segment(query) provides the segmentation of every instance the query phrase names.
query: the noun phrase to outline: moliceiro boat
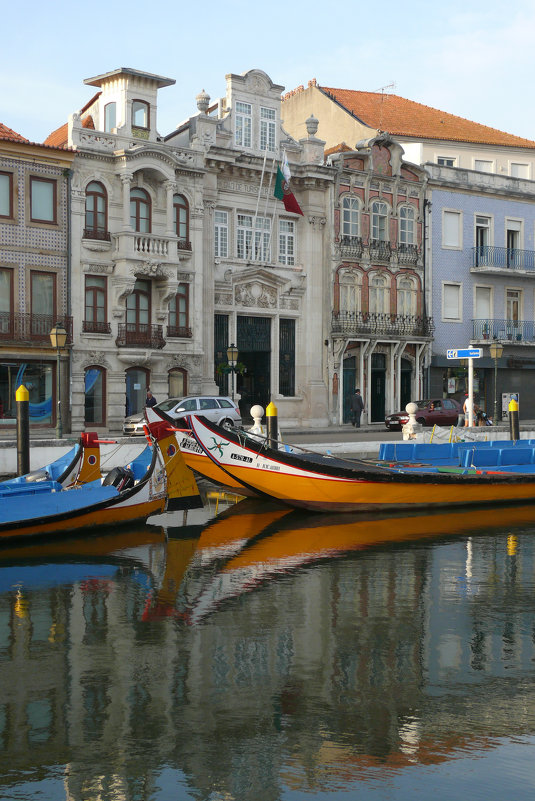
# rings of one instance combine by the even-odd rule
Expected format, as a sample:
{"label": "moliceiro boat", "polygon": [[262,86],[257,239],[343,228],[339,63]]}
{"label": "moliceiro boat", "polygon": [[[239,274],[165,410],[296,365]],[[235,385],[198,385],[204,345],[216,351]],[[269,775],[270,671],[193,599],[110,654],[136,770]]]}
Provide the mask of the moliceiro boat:
{"label": "moliceiro boat", "polygon": [[418,508],[464,506],[478,504],[516,504],[535,501],[535,473],[524,472],[520,463],[516,470],[502,470],[498,467],[476,469],[443,466],[386,466],[310,453],[300,453],[269,448],[267,440],[238,432],[227,431],[199,416],[191,415],[190,427],[199,445],[215,464],[228,475],[256,493],[285,503],[292,507],[324,512],[381,511],[386,509],[407,510]]}
{"label": "moliceiro boat", "polygon": [[173,510],[200,507],[202,502],[193,474],[185,464],[179,449],[175,431],[168,423],[147,410],[147,437],[151,445],[127,466],[114,468],[104,479],[100,477],[84,483],[75,482],[66,487],[54,480],[13,483],[0,486],[0,542],[20,537],[55,534],[98,526],[112,526],[136,520],[145,520],[151,515]]}

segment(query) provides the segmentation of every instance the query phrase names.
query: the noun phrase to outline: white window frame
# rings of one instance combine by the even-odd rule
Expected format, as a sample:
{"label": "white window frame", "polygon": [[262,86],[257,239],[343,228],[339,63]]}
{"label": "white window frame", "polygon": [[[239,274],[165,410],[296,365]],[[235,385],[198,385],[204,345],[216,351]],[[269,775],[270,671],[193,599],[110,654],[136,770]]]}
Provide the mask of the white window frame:
{"label": "white window frame", "polygon": [[[376,272],[369,275],[368,290],[369,309],[370,313],[379,314],[390,314],[391,286],[391,281],[388,275],[384,272]],[[379,279],[384,283],[379,287],[374,287],[374,280]],[[380,297],[383,303],[378,305],[377,301]],[[382,305],[381,309],[376,307]]]}
{"label": "white window frame", "polygon": [[276,152],[276,113],[275,109],[260,106],[260,136],[259,147],[261,151]]}
{"label": "white window frame", "polygon": [[[518,218],[507,216],[504,221],[504,244],[507,248],[507,232],[510,230],[517,230],[519,234],[519,244],[517,250],[524,250],[524,236],[525,220],[522,218]],[[507,224],[513,223],[512,228]]]}
{"label": "white window frame", "polygon": [[236,101],[235,116],[235,144],[239,147],[252,148],[252,104],[242,101]]}
{"label": "white window frame", "polygon": [[[474,241],[474,246],[477,246],[477,228],[486,228],[488,232],[488,241],[485,245],[490,246],[494,244],[494,220],[492,215],[484,213],[474,212],[474,231],[473,235]],[[485,225],[478,223],[478,219],[484,219],[488,221],[488,225]]]}
{"label": "white window frame", "polygon": [[[441,309],[442,321],[452,323],[463,323],[463,286],[462,282],[452,281],[442,281]],[[445,317],[445,287],[450,287],[457,286],[459,290],[458,294],[459,302],[459,317]]]}
{"label": "white window frame", "polygon": [[[216,209],[214,213],[214,254],[215,258],[228,258],[229,254],[228,246],[229,242],[229,212],[221,209]],[[222,219],[218,222],[217,215],[220,214]],[[223,214],[225,220],[223,222]]]}
{"label": "white window frame", "polygon": [[473,294],[473,320],[482,319],[477,316],[477,310],[476,297],[478,289],[483,289],[490,290],[489,309],[490,307],[489,321],[494,320],[494,288],[492,285],[480,284],[475,284]]}
{"label": "white window frame", "polygon": [[505,286],[504,289],[504,319],[509,323],[513,323],[514,321],[509,319],[507,315],[508,309],[508,293],[513,292],[518,293],[518,304],[519,302],[518,321],[516,322],[520,322],[524,320],[524,292],[522,287],[516,286]]}
{"label": "white window frame", "polygon": [[[496,173],[495,164],[495,160],[490,159],[478,158],[474,157],[473,162],[473,170],[479,172],[490,174]],[[489,165],[491,169],[481,169],[476,165],[481,164]]]}
{"label": "white window frame", "polygon": [[[400,315],[413,316],[417,316],[418,292],[417,280],[413,277],[402,273],[398,277],[396,283],[396,314]],[[410,311],[400,311],[400,307],[399,300],[401,296],[408,297],[410,301]],[[410,283],[410,289],[406,287],[401,287],[400,285],[405,282]]]}
{"label": "white window frame", "polygon": [[[412,205],[408,204],[404,204],[399,207],[398,214],[398,240],[399,244],[408,245],[416,245],[416,208]],[[411,225],[405,227],[405,234],[410,233],[410,240],[402,238],[403,227],[402,222],[403,220]],[[402,215],[403,211],[411,212],[412,216],[404,218]]]}
{"label": "white window frame", "polygon": [[[452,167],[456,167],[457,165],[457,158],[452,156],[444,155],[437,155],[436,158],[436,163],[440,166]],[[440,164],[441,160],[445,160],[450,161],[453,163],[451,164]]]}
{"label": "white window frame", "polygon": [[295,235],[295,220],[279,219],[279,263],[289,265],[295,265],[296,240]]}
{"label": "white window frame", "polygon": [[271,262],[271,217],[256,216],[255,221],[255,245],[254,260],[262,262]]}
{"label": "white window frame", "polygon": [[[509,176],[518,178],[526,180],[530,180],[532,172],[532,167],[530,163],[518,162],[509,161]],[[526,168],[527,176],[517,175],[513,174],[513,167],[519,167]]]}
{"label": "white window frame", "polygon": [[[463,213],[458,209],[442,208],[442,215],[441,246],[443,249],[456,250],[463,250]],[[458,224],[458,244],[446,244],[445,237],[445,220],[447,214],[456,215]]]}
{"label": "white window frame", "polygon": [[[387,203],[383,200],[376,198],[374,198],[371,203],[370,211],[371,221],[371,239],[376,242],[389,242],[389,208]],[[379,221],[384,219],[384,237],[376,236],[376,230],[379,234],[381,226]],[[385,207],[385,213],[374,211],[374,206],[378,204]]]}
{"label": "white window frame", "polygon": [[357,239],[360,235],[360,219],[361,207],[360,200],[356,197],[346,196],[342,198],[342,236],[346,236],[351,239]]}
{"label": "white window frame", "polygon": [[237,213],[236,236],[236,254],[238,259],[249,259],[252,255],[252,248],[253,224],[254,214]]}

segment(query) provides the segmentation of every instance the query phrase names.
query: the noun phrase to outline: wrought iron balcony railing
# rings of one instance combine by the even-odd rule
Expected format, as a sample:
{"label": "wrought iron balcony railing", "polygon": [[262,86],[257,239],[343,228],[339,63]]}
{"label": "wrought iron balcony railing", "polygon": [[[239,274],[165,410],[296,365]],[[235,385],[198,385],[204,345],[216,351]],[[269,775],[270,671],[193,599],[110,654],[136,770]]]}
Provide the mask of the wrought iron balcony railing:
{"label": "wrought iron balcony railing", "polygon": [[188,327],[182,326],[172,326],[168,325],[167,328],[167,337],[192,338],[192,329]]}
{"label": "wrought iron balcony railing", "polygon": [[369,244],[370,258],[382,261],[387,261],[390,259],[392,250],[390,242],[381,240],[375,240],[371,239]]}
{"label": "wrought iron balcony railing", "polygon": [[361,257],[363,252],[363,242],[361,237],[356,236],[342,235],[340,242],[340,250],[342,256],[357,258]]}
{"label": "wrought iron balcony railing", "polygon": [[10,312],[0,312],[0,340],[4,343],[11,342],[16,344],[41,345],[51,345],[50,338],[50,333],[58,321],[63,324],[67,333],[67,344],[72,344],[72,316],[42,315],[28,313]]}
{"label": "wrought iron balcony railing", "polygon": [[154,349],[160,349],[164,347],[166,342],[163,336],[163,327],[160,325],[120,323],[118,327],[118,335],[116,339],[116,343],[117,347],[142,347]]}
{"label": "wrought iron balcony railing", "polygon": [[109,242],[111,241],[111,236],[109,231],[91,229],[85,228],[83,232],[83,238],[88,239]]}
{"label": "wrought iron balcony railing", "polygon": [[535,251],[483,245],[472,248],[472,267],[479,269],[491,268],[498,269],[504,269],[528,271],[535,271]]}
{"label": "wrought iron balcony railing", "polygon": [[82,331],[85,333],[111,334],[111,324],[108,322],[90,321],[84,320],[82,324]]}
{"label": "wrought iron balcony railing", "polygon": [[397,248],[398,262],[401,264],[416,264],[418,259],[419,251],[417,245],[409,244],[399,243]]}
{"label": "wrought iron balcony railing", "polygon": [[333,313],[331,325],[332,333],[350,336],[365,334],[373,335],[382,334],[397,336],[415,336],[425,338],[430,338],[434,330],[433,318],[427,317],[421,317],[410,315],[400,315],[384,313],[339,311]]}
{"label": "wrought iron balcony railing", "polygon": [[180,252],[180,250],[184,251],[191,251],[192,249],[191,242],[188,240],[183,239],[179,239],[177,242],[177,248]]}
{"label": "wrought iron balcony railing", "polygon": [[517,321],[498,319],[475,319],[471,321],[473,326],[472,339],[475,341],[495,341],[515,343],[520,342],[531,343],[535,342],[535,321]]}

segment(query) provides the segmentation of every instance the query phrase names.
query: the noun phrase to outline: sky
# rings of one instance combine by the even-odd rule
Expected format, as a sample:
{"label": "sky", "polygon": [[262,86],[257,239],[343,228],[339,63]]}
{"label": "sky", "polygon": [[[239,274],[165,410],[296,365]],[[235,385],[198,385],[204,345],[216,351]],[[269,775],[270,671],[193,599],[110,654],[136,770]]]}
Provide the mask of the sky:
{"label": "sky", "polygon": [[93,96],[95,88],[83,85],[83,80],[121,67],[129,67],[175,79],[176,85],[159,90],[158,129],[161,136],[173,131],[180,122],[197,112],[195,97],[204,88],[213,100],[225,94],[225,75],[260,68],[288,91],[315,78],[320,86],[370,91],[386,91],[535,141],[535,105],[532,88],[535,11],[534,0],[512,0],[510,5],[497,0],[451,0],[441,3],[425,0],[382,0],[381,4],[347,1],[333,5],[315,0],[260,3],[243,0],[155,3],[132,0],[128,3],[94,0],[90,4],[21,0],[5,4],[2,13],[2,58],[0,66],[0,121],[32,141],[41,142]]}

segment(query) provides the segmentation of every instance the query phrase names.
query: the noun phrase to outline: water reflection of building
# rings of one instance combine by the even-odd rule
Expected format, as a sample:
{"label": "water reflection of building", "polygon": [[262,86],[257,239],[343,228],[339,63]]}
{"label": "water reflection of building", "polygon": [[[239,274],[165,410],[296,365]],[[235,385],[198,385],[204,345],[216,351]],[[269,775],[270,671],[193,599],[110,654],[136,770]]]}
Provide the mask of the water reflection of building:
{"label": "water reflection of building", "polygon": [[[178,617],[147,618],[148,586],[131,574],[104,576],[19,594],[14,590],[0,594],[0,762],[18,780],[24,771],[44,771],[46,765],[68,764],[66,780],[70,798],[150,798],[164,764],[174,777],[205,796],[216,789],[230,798],[276,798],[282,775],[294,786],[320,786],[329,776],[345,782],[371,764],[441,761],[470,741],[530,730],[532,643],[531,599],[533,552],[530,535],[519,535],[516,543],[501,534],[436,544],[421,541],[377,547],[360,541],[344,559],[333,548],[313,565],[300,561],[296,553],[279,572],[271,570],[252,589],[241,583],[238,596],[228,598],[193,628]],[[234,557],[221,564],[191,560],[188,568],[177,558],[176,603],[193,602],[200,589],[207,589]],[[166,575],[165,597],[172,600],[172,576]]]}

